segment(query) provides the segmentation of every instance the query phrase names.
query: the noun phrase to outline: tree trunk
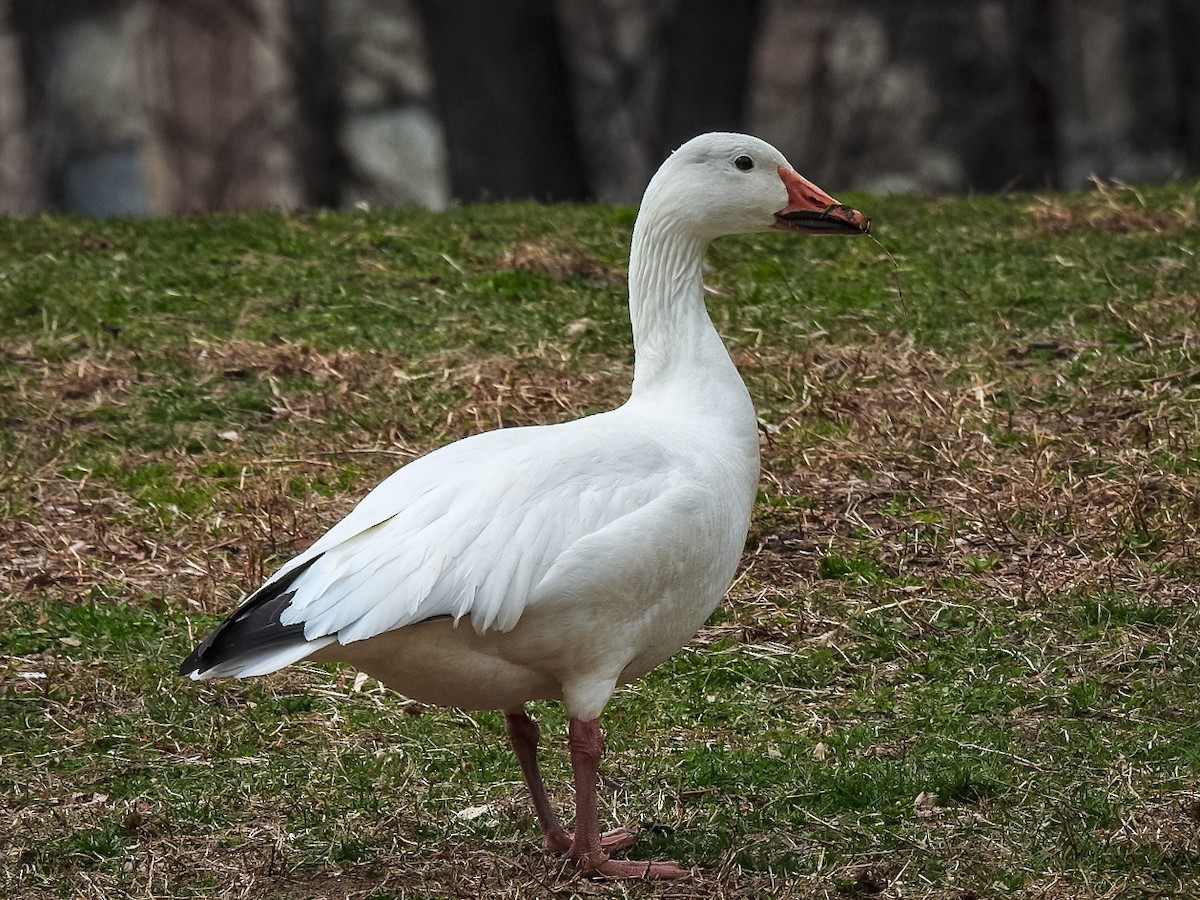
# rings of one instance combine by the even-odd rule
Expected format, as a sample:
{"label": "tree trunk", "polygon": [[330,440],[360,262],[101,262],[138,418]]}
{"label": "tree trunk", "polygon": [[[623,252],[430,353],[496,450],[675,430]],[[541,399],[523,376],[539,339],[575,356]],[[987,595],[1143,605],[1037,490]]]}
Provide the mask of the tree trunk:
{"label": "tree trunk", "polygon": [[1200,58],[1200,5],[1194,0],[1169,0],[1167,12],[1167,31],[1172,52],[1172,81],[1175,86],[1176,111],[1172,118],[1176,129],[1174,137],[1180,146],[1185,162],[1185,172],[1200,173],[1200,66],[1197,62]]}
{"label": "tree trunk", "polygon": [[759,21],[759,3],[755,0],[689,0],[680,5],[666,27],[661,52],[665,58],[663,87],[658,103],[660,128],[655,156],[660,159],[688,139],[709,131],[745,131],[750,67]]}
{"label": "tree trunk", "polygon": [[286,50],[287,71],[295,88],[297,127],[295,152],[296,173],[303,204],[321,207],[336,207],[340,205],[342,186],[348,180],[350,167],[337,136],[342,125],[344,110],[340,88],[344,81],[342,61],[333,37],[329,0],[292,0],[285,11],[288,40]]}
{"label": "tree trunk", "polygon": [[587,183],[570,114],[570,98],[558,30],[551,0],[515,0],[499,5],[487,0],[421,0],[418,6],[423,21],[431,59],[436,100],[445,133],[453,195],[460,200],[499,199],[579,200],[587,197]]}
{"label": "tree trunk", "polygon": [[30,143],[26,102],[26,88],[18,35],[11,28],[11,5],[9,0],[0,0],[0,215],[20,215],[33,213],[38,207],[40,199]]}

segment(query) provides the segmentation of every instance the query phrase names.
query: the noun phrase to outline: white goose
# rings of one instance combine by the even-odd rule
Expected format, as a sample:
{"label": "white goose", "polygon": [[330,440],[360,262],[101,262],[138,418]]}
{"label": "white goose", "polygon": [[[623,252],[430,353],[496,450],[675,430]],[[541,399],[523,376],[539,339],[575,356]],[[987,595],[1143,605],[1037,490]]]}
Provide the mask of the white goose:
{"label": "white goose", "polygon": [[[619,861],[608,855],[633,843],[630,829],[600,834],[597,822],[597,773],[601,752],[600,715],[615,688],[644,674],[683,646],[709,617],[730,584],[743,549],[759,474],[758,432],[751,399],[705,309],[701,276],[705,247],[717,236],[772,230],[857,234],[868,232],[868,220],[799,176],[774,147],[752,136],[717,132],[690,140],[671,155],[648,184],[634,229],[629,266],[629,291],[635,358],[631,398],[615,410],[560,424],[497,430],[460,440],[407,464],[370,492],[348,516],[279,570],[189,655],[180,671],[194,679],[267,674],[300,659],[347,662],[412,699],[466,708],[502,710],[548,849],[568,855],[585,875],[668,879],[689,874],[675,863]],[[574,834],[558,825],[536,764],[538,726],[523,712],[526,701],[562,699],[569,716],[569,746],[577,801]]]}

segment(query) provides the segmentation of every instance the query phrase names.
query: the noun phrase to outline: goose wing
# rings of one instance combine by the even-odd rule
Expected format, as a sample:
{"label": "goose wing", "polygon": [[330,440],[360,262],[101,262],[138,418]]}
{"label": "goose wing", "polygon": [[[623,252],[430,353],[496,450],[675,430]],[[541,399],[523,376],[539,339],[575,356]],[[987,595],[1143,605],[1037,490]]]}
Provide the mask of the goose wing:
{"label": "goose wing", "polygon": [[475,631],[507,631],[515,626],[539,585],[572,546],[619,520],[652,505],[682,481],[661,444],[600,416],[559,425],[508,429],[477,435],[440,449],[401,468],[369,493],[349,515],[261,586],[184,661],[180,672],[193,678],[264,674],[296,661],[333,642],[350,643],[418,622],[441,617],[468,618]]}

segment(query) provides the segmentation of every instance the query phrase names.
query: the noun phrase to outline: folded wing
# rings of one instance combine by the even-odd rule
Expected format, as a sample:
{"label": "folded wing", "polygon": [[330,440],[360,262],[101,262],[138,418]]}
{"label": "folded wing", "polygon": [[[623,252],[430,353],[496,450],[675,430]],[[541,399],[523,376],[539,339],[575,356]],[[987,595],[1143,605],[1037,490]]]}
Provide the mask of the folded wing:
{"label": "folded wing", "polygon": [[434,618],[468,619],[475,631],[508,631],[516,625],[540,582],[568,549],[578,541],[649,505],[680,481],[661,446],[600,416],[560,425],[510,429],[476,435],[414,461],[381,483],[346,517],[309,548],[279,570],[185,660],[180,672],[194,678],[263,674],[296,661],[336,641],[345,644]]}

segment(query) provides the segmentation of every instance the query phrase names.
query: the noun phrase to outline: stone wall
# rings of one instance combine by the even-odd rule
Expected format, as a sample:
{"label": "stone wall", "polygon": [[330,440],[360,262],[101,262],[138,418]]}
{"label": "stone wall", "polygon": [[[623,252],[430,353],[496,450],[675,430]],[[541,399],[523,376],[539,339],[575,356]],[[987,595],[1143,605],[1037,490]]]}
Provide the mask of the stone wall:
{"label": "stone wall", "polygon": [[342,205],[363,204],[379,206],[418,205],[434,209],[444,208],[450,201],[449,170],[443,131],[432,105],[434,87],[420,21],[411,5],[387,0],[341,0],[328,5],[329,25],[333,40],[332,53],[342,61],[340,76],[335,79],[340,111],[335,127],[324,136],[338,145],[348,167],[337,198]]}
{"label": "stone wall", "polygon": [[[793,157],[834,184],[852,183],[874,190],[943,192],[1041,186],[1083,187],[1091,175],[1133,181],[1159,181],[1199,172],[1196,64],[1185,61],[1200,59],[1200,6],[1166,0],[1064,0],[894,4],[848,0],[835,5],[815,0],[774,0],[758,49],[750,127],[790,151]],[[1188,26],[1171,38],[1172,23]]]}
{"label": "stone wall", "polygon": [[[99,2],[87,10],[72,7],[50,20],[33,16],[9,17],[5,29],[16,52],[6,55],[0,73],[14,79],[0,84],[0,106],[20,107],[24,115],[12,132],[5,128],[6,142],[15,141],[27,163],[23,166],[27,182],[5,187],[35,200],[40,208],[63,209],[89,214],[141,214],[147,212],[144,143],[145,127],[136,68],[135,44],[141,28],[142,10],[133,4]],[[21,60],[20,71],[13,71],[12,61]]]}
{"label": "stone wall", "polygon": [[1140,182],[1200,175],[1200,4],[1192,0],[803,0],[522,0],[509,4],[461,0],[0,0],[0,214],[62,209],[94,214],[162,214],[217,209],[360,205],[444,207],[456,198],[531,196],[635,202],[649,174],[669,149],[691,133],[717,128],[752,130],[778,145],[800,169],[836,189],[929,192],[1083,186],[1091,175]]}

